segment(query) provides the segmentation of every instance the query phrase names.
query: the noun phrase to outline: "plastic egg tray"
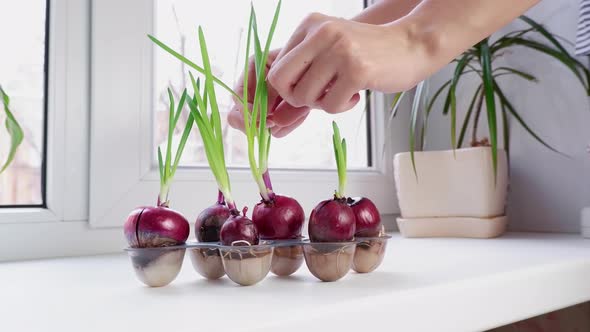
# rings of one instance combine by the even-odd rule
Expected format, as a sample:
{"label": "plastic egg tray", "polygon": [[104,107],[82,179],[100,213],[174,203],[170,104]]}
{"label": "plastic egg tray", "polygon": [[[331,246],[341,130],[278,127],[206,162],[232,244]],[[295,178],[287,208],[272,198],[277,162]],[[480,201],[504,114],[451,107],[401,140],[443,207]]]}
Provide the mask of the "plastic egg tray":
{"label": "plastic egg tray", "polygon": [[345,276],[351,269],[359,273],[368,273],[373,271],[382,263],[390,236],[383,235],[376,237],[361,237],[349,242],[311,242],[307,239],[264,241],[257,245],[238,245],[228,246],[217,243],[191,242],[177,246],[150,248],[126,248],[138,279],[148,286],[159,287],[169,284],[176,278],[181,269],[187,250],[195,272],[208,279],[218,279],[226,275],[237,284],[245,286],[256,284],[264,279],[271,272],[279,276],[287,276],[294,273],[305,263],[311,274],[322,281],[329,282],[338,280]]}

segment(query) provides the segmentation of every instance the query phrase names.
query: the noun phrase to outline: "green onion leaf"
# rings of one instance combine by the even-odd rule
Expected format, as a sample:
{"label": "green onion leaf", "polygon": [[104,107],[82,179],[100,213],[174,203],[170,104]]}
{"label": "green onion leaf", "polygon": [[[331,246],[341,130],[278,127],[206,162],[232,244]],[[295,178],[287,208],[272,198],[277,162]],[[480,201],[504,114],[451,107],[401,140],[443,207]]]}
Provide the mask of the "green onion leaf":
{"label": "green onion leaf", "polygon": [[[221,127],[221,121],[215,91],[213,84],[214,78],[212,72],[209,56],[203,31],[201,27],[199,27],[198,32],[202,58],[206,77],[205,86],[206,94],[209,98],[209,103],[211,107],[211,125],[216,137],[218,148],[222,156],[224,155],[223,138]],[[225,162],[224,157],[221,160],[225,168]],[[205,100],[204,103],[206,105]]]}
{"label": "green onion leaf", "polygon": [[178,104],[175,116],[174,115],[173,127],[175,128],[179,120],[182,110],[183,107],[185,103],[185,100],[187,96],[187,91],[188,90],[184,89]]}
{"label": "green onion leaf", "polygon": [[[157,45],[164,50],[179,60],[200,73],[205,75],[205,70],[179,53],[175,51],[171,48],[153,36],[148,34],[148,38]],[[241,100],[241,97],[233,91],[233,89],[223,82],[223,81],[216,77],[214,77],[214,81],[222,87],[233,95],[239,100]]]}
{"label": "green onion leaf", "polygon": [[332,122],[333,132],[333,145],[334,149],[338,175],[339,184],[338,189],[336,192],[336,198],[345,198],[345,191],[347,175],[346,144],[345,139],[342,139],[340,133],[339,129],[335,121]]}
{"label": "green onion leaf", "polygon": [[165,162],[165,170],[166,178],[169,178],[170,173],[169,173],[171,162],[172,138],[174,130],[175,130],[174,125],[174,117],[175,113],[174,98],[170,88],[168,88],[169,102],[170,107],[169,108],[168,136],[166,153]]}
{"label": "green onion leaf", "polygon": [[186,144],[194,123],[194,119],[192,113],[189,113],[187,121],[178,147],[173,165],[172,170],[172,175],[173,177],[175,173],[179,163]]}
{"label": "green onion leaf", "polygon": [[165,177],[163,160],[162,156],[161,149],[159,146],[157,150],[158,154],[158,162],[159,168],[160,182],[161,184],[165,183],[166,178]]}
{"label": "green onion leaf", "polygon": [[[268,114],[268,89],[266,79],[266,66],[272,38],[277,25],[281,4],[280,0],[277,5],[263,51],[258,29],[256,15],[253,5],[251,8],[246,48],[246,61],[244,69],[244,95],[242,101],[243,105],[244,125],[248,143],[248,158],[252,174],[259,188],[260,193],[265,201],[271,199],[272,193],[269,193],[264,182],[263,175],[267,170],[270,145],[270,131],[266,126],[266,118]],[[247,100],[249,63],[249,57],[250,43],[254,39],[254,60],[256,79],[256,83],[251,112],[248,108]],[[258,153],[254,152],[256,147],[258,148]]]}

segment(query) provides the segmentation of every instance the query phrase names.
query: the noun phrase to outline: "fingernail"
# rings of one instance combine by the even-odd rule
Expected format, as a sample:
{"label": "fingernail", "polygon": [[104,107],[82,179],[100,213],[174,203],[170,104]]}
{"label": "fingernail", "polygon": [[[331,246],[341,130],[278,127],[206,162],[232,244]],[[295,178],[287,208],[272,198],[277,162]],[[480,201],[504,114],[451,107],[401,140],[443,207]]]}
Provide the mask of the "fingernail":
{"label": "fingernail", "polygon": [[267,119],[266,124],[266,128],[272,128],[276,126],[276,123],[273,121],[269,119]]}

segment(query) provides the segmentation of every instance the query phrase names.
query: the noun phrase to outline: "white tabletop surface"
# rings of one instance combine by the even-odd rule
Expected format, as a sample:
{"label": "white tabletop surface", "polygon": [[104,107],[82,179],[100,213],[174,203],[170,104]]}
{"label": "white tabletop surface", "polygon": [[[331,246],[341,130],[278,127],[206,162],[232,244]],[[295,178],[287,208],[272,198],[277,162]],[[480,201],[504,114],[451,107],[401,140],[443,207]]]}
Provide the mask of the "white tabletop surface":
{"label": "white tabletop surface", "polygon": [[248,287],[238,286],[225,277],[217,281],[208,281],[195,274],[187,256],[180,276],[171,284],[162,288],[147,288],[136,280],[126,254],[7,263],[0,264],[0,319],[3,331],[159,331],[379,331],[371,328],[382,328],[387,331],[480,331],[590,300],[590,241],[575,235],[512,233],[501,238],[489,240],[455,239],[404,239],[397,235],[391,240],[384,263],[376,272],[364,275],[352,272],[338,282],[323,283],[315,279],[304,265],[293,277],[281,278],[270,275],[259,284]]}

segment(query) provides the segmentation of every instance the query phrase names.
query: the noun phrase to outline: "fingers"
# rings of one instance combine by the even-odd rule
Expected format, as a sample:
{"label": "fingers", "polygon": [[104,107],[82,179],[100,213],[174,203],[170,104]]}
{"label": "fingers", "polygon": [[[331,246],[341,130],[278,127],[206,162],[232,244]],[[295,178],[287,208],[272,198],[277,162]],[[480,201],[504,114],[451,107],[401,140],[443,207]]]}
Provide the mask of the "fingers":
{"label": "fingers", "polygon": [[238,107],[238,105],[235,105],[229,113],[228,112],[227,120],[230,126],[243,132],[245,132],[244,122],[243,115],[241,107]]}
{"label": "fingers", "polygon": [[[273,112],[276,107],[282,100],[274,87],[273,87],[267,79],[268,96],[269,105],[268,103],[269,112]],[[269,51],[269,56],[267,62],[267,66],[269,70],[265,73],[268,74],[268,72],[274,63],[281,49],[276,49],[270,52]]]}
{"label": "fingers", "polygon": [[294,99],[292,93],[293,88],[304,75],[304,74],[312,64],[313,60],[329,45],[329,42],[321,41],[316,39],[314,34],[294,48],[283,57],[276,61],[268,74],[268,80],[273,87],[282,98],[291,104],[298,107],[303,106],[299,101]]}
{"label": "fingers", "polygon": [[327,17],[325,15],[317,13],[311,13],[304,19],[293,33],[287,42],[277,55],[276,60],[277,61],[283,57],[303,41],[310,31],[310,29],[313,29],[317,23],[326,20]]}
{"label": "fingers", "polygon": [[303,75],[292,89],[291,93],[282,97],[293,105],[300,107],[304,105],[311,106],[317,105],[317,101],[322,97],[336,74],[337,63],[334,60],[324,56],[320,56],[313,62],[309,68]]}
{"label": "fingers", "polygon": [[351,82],[351,79],[344,77],[337,77],[332,83],[325,95],[319,100],[318,105],[319,107],[328,113],[335,114],[350,110],[357,104],[360,99],[359,91],[357,86]]}
{"label": "fingers", "polygon": [[291,125],[302,117],[306,117],[310,110],[310,107],[302,107],[298,108],[291,105],[285,101],[282,101],[276,108],[274,112],[267,117],[278,127],[286,127]]}
{"label": "fingers", "polygon": [[[241,131],[245,133],[245,129],[243,113],[243,109],[241,104],[236,104],[231,110],[228,114],[227,119],[230,126]],[[267,117],[266,124],[266,128],[272,128],[276,126],[275,122],[271,119]],[[249,103],[249,109],[251,112],[252,105],[253,104]],[[259,123],[257,120],[257,126]]]}
{"label": "fingers", "polygon": [[271,133],[274,137],[279,138],[285,137],[293,131],[303,123],[308,115],[310,115],[308,111],[305,115],[292,124],[286,127],[275,127],[271,129]]}
{"label": "fingers", "polygon": [[[254,97],[257,79],[256,75],[256,71],[254,57],[250,56],[248,63],[248,102],[252,103]],[[243,98],[244,86],[244,72],[242,72],[234,87],[236,94]],[[269,72],[268,71],[275,60],[281,49],[270,50],[267,60],[265,75]],[[269,100],[275,100],[277,95],[274,89],[269,89]],[[240,102],[235,95],[232,95],[235,104]],[[270,93],[274,91],[274,95]],[[271,96],[274,99],[270,99]]]}
{"label": "fingers", "polygon": [[[248,95],[247,100],[250,104],[253,100],[255,91],[256,79],[256,74],[255,69],[254,58],[250,57],[248,64]],[[234,87],[234,90],[239,97],[243,99],[244,87],[244,73],[243,71],[239,78]],[[235,104],[241,103],[235,95],[232,95],[233,100]]]}

